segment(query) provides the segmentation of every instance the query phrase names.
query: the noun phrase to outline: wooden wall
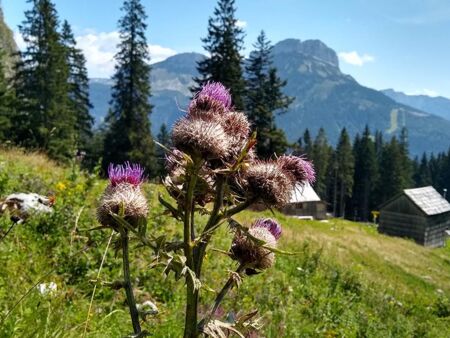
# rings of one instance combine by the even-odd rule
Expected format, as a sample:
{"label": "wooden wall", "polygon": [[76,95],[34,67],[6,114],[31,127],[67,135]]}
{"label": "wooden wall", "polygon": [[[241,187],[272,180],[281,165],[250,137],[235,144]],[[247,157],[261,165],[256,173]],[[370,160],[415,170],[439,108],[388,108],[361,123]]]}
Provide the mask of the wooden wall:
{"label": "wooden wall", "polygon": [[450,228],[450,212],[433,216],[426,216],[409,198],[404,195],[400,195],[399,197],[383,206],[380,211],[379,226],[378,228],[379,232],[394,236],[405,237],[415,240],[418,243],[426,246],[435,247],[441,246],[445,244],[445,230]]}

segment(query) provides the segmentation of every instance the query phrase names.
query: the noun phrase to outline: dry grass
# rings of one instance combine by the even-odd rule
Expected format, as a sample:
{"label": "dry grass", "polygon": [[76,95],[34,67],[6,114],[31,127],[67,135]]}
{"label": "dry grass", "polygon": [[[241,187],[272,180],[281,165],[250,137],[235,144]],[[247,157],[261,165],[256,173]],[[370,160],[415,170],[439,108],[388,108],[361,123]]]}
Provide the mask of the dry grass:
{"label": "dry grass", "polygon": [[6,148],[0,147],[0,161],[5,162],[9,164],[15,164],[19,163],[23,166],[27,166],[28,168],[32,168],[32,171],[53,173],[54,174],[61,175],[63,171],[62,167],[57,165],[57,163],[49,159],[46,155],[41,152],[34,151],[28,151],[16,148]]}

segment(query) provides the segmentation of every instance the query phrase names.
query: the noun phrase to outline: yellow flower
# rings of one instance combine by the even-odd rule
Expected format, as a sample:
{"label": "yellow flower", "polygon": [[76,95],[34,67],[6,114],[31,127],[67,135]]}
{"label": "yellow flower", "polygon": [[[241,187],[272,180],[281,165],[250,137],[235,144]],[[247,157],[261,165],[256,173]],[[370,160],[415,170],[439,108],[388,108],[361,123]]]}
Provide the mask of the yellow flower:
{"label": "yellow flower", "polygon": [[66,189],[66,185],[62,182],[58,182],[56,185],[56,189],[60,191],[62,191]]}

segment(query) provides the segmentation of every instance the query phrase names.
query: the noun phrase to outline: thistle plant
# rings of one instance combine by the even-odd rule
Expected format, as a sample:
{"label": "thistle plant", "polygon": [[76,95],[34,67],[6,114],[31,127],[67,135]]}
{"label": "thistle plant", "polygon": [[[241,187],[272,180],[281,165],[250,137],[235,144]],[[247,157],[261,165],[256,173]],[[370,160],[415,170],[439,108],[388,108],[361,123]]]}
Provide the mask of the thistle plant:
{"label": "thistle plant", "polygon": [[108,169],[109,183],[102,196],[97,211],[97,218],[103,227],[109,227],[120,234],[120,239],[117,244],[122,249],[123,271],[123,282],[117,283],[125,289],[126,296],[133,327],[134,335],[142,337],[147,334],[141,330],[139,317],[139,313],[137,308],[132,286],[130,272],[129,247],[129,232],[142,232],[140,228],[145,227],[146,219],[148,212],[148,206],[147,201],[141,190],[141,185],[143,181],[143,177],[144,169],[136,164],[125,163],[124,165],[119,165],[115,166],[111,164]]}
{"label": "thistle plant", "polygon": [[[208,83],[192,100],[185,116],[176,122],[172,131],[173,149],[167,149],[166,164],[168,175],[162,182],[173,201],[168,201],[159,195],[159,200],[173,218],[182,225],[182,241],[168,242],[165,237],[145,236],[145,226],[148,209],[147,202],[141,191],[141,184],[143,180],[143,169],[138,165],[109,166],[109,183],[101,199],[98,209],[98,220],[105,227],[109,227],[120,234],[120,246],[122,250],[124,278],[123,286],[126,294],[135,336],[143,336],[147,334],[141,330],[139,318],[130,278],[128,245],[130,232],[155,253],[151,267],[163,265],[166,274],[174,272],[176,279],[184,278],[186,283],[186,300],[184,330],[184,337],[198,337],[201,333],[215,337],[224,336],[231,332],[241,335],[240,330],[259,328],[258,322],[255,318],[256,312],[237,318],[234,323],[222,322],[214,317],[222,301],[231,289],[246,277],[256,275],[274,265],[278,241],[282,233],[281,225],[274,219],[258,219],[248,226],[242,225],[234,219],[235,215],[256,203],[262,203],[268,207],[281,207],[288,202],[294,190],[305,183],[314,181],[314,171],[311,163],[301,157],[285,156],[264,161],[257,158],[253,150],[256,142],[248,121],[243,113],[234,111],[229,91],[219,83]],[[232,233],[232,245],[226,254],[237,263],[236,271],[232,273],[203,317],[199,318],[199,304],[201,300],[203,263],[209,245],[217,229],[225,223],[229,223],[229,228]],[[199,224],[199,213],[207,216],[206,224]]]}
{"label": "thistle plant", "polygon": [[[295,189],[307,182],[312,183],[314,179],[314,171],[311,163],[301,157],[283,156],[269,160],[258,160],[254,153],[255,134],[251,134],[250,125],[244,113],[234,111],[229,91],[219,83],[207,83],[192,100],[185,115],[175,123],[172,132],[173,149],[168,149],[166,164],[169,175],[162,181],[174,202],[167,201],[160,196],[160,201],[174,218],[183,225],[183,243],[163,243],[161,239],[155,251],[159,263],[165,257],[165,272],[174,271],[177,278],[185,277],[186,283],[185,337],[197,337],[202,333],[213,336],[223,336],[231,331],[236,333],[243,328],[255,327],[254,317],[255,313],[239,318],[233,323],[226,323],[214,318],[216,311],[230,289],[245,278],[259,273],[273,266],[275,258],[277,242],[282,233],[281,226],[274,219],[257,219],[249,226],[239,224],[233,217],[253,204],[262,203],[268,207],[281,207],[287,203]],[[219,227],[227,223],[234,234],[228,256],[237,262],[238,267],[218,293],[210,311],[203,318],[199,318],[199,305],[202,288],[202,270],[204,257],[212,238]],[[198,213],[209,215],[206,224],[202,226],[198,222]]]}

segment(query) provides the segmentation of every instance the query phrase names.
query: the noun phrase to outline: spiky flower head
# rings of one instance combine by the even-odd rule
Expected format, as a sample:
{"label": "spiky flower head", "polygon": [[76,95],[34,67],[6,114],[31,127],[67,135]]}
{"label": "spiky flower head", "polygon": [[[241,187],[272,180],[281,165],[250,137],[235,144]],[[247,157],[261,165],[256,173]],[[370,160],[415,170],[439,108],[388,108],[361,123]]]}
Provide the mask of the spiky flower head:
{"label": "spiky flower head", "polygon": [[275,220],[270,218],[266,218],[264,219],[259,219],[254,222],[253,227],[257,227],[264,228],[268,229],[270,232],[275,238],[277,240],[281,237],[282,231],[280,224]]}
{"label": "spiky flower head", "polygon": [[269,206],[274,206],[281,207],[287,203],[290,199],[295,187],[295,183],[290,178],[274,161],[255,161],[245,170],[242,176],[242,185],[246,191],[250,194],[250,198],[262,201]]}
{"label": "spiky flower head", "polygon": [[128,183],[135,186],[139,186],[143,182],[144,178],[143,173],[144,175],[144,169],[138,164],[131,164],[126,161],[124,165],[116,165],[116,166],[111,163],[108,168],[108,175],[110,182],[111,186],[116,186],[121,183]]}
{"label": "spiky flower head", "polygon": [[131,164],[127,162],[125,165],[119,165],[115,166],[111,164],[108,169],[109,179],[109,183],[102,196],[97,211],[97,219],[103,225],[112,227],[117,230],[120,226],[112,215],[113,214],[119,215],[122,214],[123,218],[132,226],[137,226],[139,222],[147,217],[148,211],[147,201],[141,190],[141,184],[143,181],[143,175],[144,169],[140,166],[136,164]]}
{"label": "spiky flower head", "polygon": [[245,265],[246,268],[262,270],[269,268],[275,263],[275,254],[266,247],[276,248],[277,244],[277,240],[281,235],[281,226],[274,220],[266,219],[268,220],[258,220],[252,224],[248,232],[249,235],[259,240],[264,242],[264,246],[240,231],[237,232],[233,240],[231,250],[232,258]]}
{"label": "spiky flower head", "polygon": [[195,95],[195,99],[203,99],[205,98],[216,101],[222,104],[223,107],[227,110],[231,108],[232,102],[231,96],[229,90],[222,84],[218,82],[209,82],[203,86],[201,90]]}
{"label": "spiky flower head", "polygon": [[225,132],[223,128],[219,122],[211,121],[205,121],[201,119],[182,118],[174,125],[172,133],[172,139],[174,146],[178,148],[182,151],[190,155],[201,155],[208,159],[219,159],[227,156],[230,150],[230,138]]}
{"label": "spiky flower head", "polygon": [[280,168],[291,176],[295,182],[302,183],[306,183],[313,184],[315,181],[315,171],[311,162],[301,157],[288,155],[283,155],[276,160]]}

